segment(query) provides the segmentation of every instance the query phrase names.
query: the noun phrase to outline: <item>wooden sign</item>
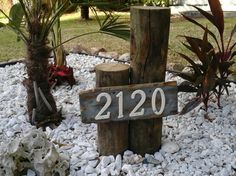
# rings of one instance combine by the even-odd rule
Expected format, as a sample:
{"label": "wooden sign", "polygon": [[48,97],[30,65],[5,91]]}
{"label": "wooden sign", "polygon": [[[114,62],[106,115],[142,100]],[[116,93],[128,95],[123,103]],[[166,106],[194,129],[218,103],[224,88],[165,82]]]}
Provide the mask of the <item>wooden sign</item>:
{"label": "wooden sign", "polygon": [[165,83],[155,83],[139,84],[123,86],[105,87],[84,91],[79,94],[80,100],[80,106],[81,110],[82,122],[87,123],[97,122],[116,121],[157,118],[170,115],[177,114],[177,87],[176,82],[167,82]]}

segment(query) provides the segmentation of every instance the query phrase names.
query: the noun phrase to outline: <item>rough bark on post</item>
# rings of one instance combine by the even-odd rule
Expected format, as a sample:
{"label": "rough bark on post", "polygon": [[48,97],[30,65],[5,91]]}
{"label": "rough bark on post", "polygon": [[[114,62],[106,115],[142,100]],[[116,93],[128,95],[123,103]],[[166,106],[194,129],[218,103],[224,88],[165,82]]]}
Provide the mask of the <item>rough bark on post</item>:
{"label": "rough bark on post", "polygon": [[[99,123],[97,124],[98,136],[98,150],[101,155],[115,155],[123,153],[124,151],[128,149],[128,124],[127,120],[122,122],[109,122]],[[96,87],[106,87],[111,86],[128,85],[129,83],[129,66],[124,64],[112,64],[104,63],[106,64],[101,64],[97,66],[96,65],[95,71],[96,69]]]}
{"label": "rough bark on post", "polygon": [[[170,18],[170,9],[161,7],[131,7],[131,69],[131,83],[135,84],[157,82],[161,82],[165,80],[166,63],[167,59],[168,43],[169,34]],[[160,148],[161,144],[162,128],[162,118],[158,118],[156,119],[144,120],[130,121],[129,132],[130,133],[129,140],[129,146],[131,150],[140,154],[143,155],[146,153],[152,153],[156,151]]]}

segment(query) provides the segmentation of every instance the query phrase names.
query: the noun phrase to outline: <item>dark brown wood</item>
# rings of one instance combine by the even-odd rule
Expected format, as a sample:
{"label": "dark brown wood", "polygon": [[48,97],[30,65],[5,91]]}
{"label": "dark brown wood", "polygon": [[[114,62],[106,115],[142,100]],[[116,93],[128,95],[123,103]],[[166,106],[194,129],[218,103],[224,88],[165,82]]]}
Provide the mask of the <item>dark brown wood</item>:
{"label": "dark brown wood", "polygon": [[[131,10],[131,66],[132,69],[131,73],[131,83],[134,84],[146,83],[155,82],[161,82],[165,80],[165,75],[166,65],[168,46],[169,30],[170,22],[170,9],[161,7],[132,7]],[[143,155],[146,153],[153,153],[159,149],[161,145],[162,127],[162,120],[160,117],[159,119],[139,120],[130,122],[129,131],[130,138],[129,140],[130,150],[138,153]]]}
{"label": "dark brown wood", "polygon": [[[153,83],[129,85],[125,86],[120,86],[100,88],[93,89],[81,92],[79,95],[80,99],[81,115],[83,123],[90,123],[94,122],[95,123],[100,122],[134,120],[140,119],[159,118],[165,116],[172,115],[177,113],[177,86],[176,82],[167,82],[163,83]],[[104,96],[104,101],[98,102],[96,100],[98,96],[105,92],[112,98],[111,103],[107,109],[102,114],[110,113],[110,117],[107,119],[95,119],[96,115],[101,111],[107,101]],[[132,93],[138,90],[142,90],[145,96],[145,101],[137,111],[138,112],[144,109],[143,114],[139,115],[131,115],[131,113],[140,101],[142,95],[137,94],[133,100],[131,97]],[[162,102],[160,101],[165,100],[163,112],[157,115],[156,115],[152,106],[152,99],[155,99],[155,107],[157,111],[161,111]],[[164,93],[164,98],[161,98],[160,92],[154,94],[155,90],[161,88]],[[119,117],[119,107],[122,111],[123,117]],[[117,95],[121,93],[122,91],[122,99],[117,98]],[[121,104],[119,100],[123,100]]]}
{"label": "dark brown wood", "polygon": [[80,6],[81,14],[81,19],[85,20],[89,20],[89,6],[85,5],[81,5],[83,6]]}
{"label": "dark brown wood", "polygon": [[[114,155],[121,154],[126,150],[128,149],[128,122],[123,121],[125,122],[111,122],[99,123],[97,124],[98,136],[98,150],[101,155]],[[106,64],[101,64],[95,67],[96,75],[96,86],[99,87],[116,86],[121,85],[125,85],[129,84],[129,70],[130,70],[128,65],[120,64],[108,64],[104,63]]]}

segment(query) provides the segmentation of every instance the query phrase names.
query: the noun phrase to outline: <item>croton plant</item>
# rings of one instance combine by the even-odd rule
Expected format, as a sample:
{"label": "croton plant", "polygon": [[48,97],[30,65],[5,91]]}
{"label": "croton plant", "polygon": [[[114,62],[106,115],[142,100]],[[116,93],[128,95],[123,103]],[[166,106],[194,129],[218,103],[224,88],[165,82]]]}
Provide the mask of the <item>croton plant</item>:
{"label": "croton plant", "polygon": [[[236,24],[234,27],[228,38],[228,40],[224,40],[224,16],[222,8],[219,0],[208,0],[211,12],[209,13],[196,6],[192,6],[196,9],[217,29],[217,35],[206,26],[201,24],[197,21],[183,14],[182,14],[184,18],[195,25],[203,30],[203,37],[199,38],[185,35],[181,36],[186,40],[183,44],[186,48],[192,52],[196,56],[193,58],[183,53],[177,53],[190,64],[189,66],[192,70],[192,72],[184,72],[172,71],[175,75],[179,76],[185,80],[178,87],[178,91],[189,92],[196,92],[196,98],[189,101],[182,111],[181,114],[187,113],[203,102],[207,111],[208,106],[209,98],[216,98],[220,108],[220,100],[221,96],[225,91],[228,95],[229,93],[228,89],[233,81],[229,79],[229,75],[233,72],[230,69],[234,63],[233,59],[236,54],[235,47],[236,43],[233,39],[233,37],[236,32]],[[209,41],[209,38],[214,39]]]}

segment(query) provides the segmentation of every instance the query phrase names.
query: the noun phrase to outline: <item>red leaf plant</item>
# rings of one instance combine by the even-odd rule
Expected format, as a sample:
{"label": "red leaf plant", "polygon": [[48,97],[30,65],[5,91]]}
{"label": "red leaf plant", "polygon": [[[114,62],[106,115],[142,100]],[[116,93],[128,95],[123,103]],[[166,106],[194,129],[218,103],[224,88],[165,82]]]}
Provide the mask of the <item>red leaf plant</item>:
{"label": "red leaf plant", "polygon": [[[199,105],[200,99],[204,104],[207,111],[209,98],[212,97],[217,97],[218,106],[220,107],[220,101],[221,95],[225,92],[229,95],[228,86],[229,88],[231,83],[236,81],[229,80],[229,75],[233,72],[229,69],[234,63],[233,58],[236,54],[235,48],[236,42],[232,42],[233,37],[236,32],[236,23],[227,41],[224,41],[224,17],[222,8],[219,0],[208,0],[211,11],[211,14],[195,6],[192,7],[196,8],[217,30],[219,35],[217,35],[206,27],[201,24],[195,20],[183,14],[182,14],[184,18],[198,27],[204,30],[203,38],[197,38],[189,36],[182,36],[186,42],[182,44],[195,55],[195,59],[182,53],[178,53],[181,57],[187,61],[190,65],[189,67],[193,70],[191,73],[172,71],[175,75],[182,77],[185,81],[178,86],[178,90],[184,92],[196,92],[197,99],[191,100],[190,101],[183,110],[182,114],[186,113],[193,109]],[[209,36],[213,39],[213,44],[208,40]],[[196,63],[196,59],[200,61]]]}
{"label": "red leaf plant", "polygon": [[57,66],[52,64],[50,65],[49,66],[49,82],[51,86],[55,84],[57,85],[61,85],[62,83],[66,82],[71,86],[73,86],[75,84],[75,80],[73,74],[73,68],[69,67],[65,66],[67,65]]}

